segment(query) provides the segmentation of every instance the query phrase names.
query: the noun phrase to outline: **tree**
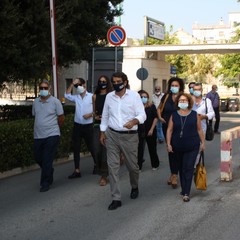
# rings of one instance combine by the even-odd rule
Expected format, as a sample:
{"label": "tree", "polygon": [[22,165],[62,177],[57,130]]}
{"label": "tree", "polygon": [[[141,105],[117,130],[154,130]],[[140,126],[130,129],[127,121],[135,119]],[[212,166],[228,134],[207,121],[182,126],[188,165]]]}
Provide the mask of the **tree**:
{"label": "tree", "polygon": [[[222,80],[222,81],[225,86],[238,88],[239,86],[240,63],[240,55],[238,54],[226,54],[219,58],[219,60],[221,65],[220,66],[217,70],[215,74],[217,76],[221,76]],[[240,29],[237,29],[235,33],[235,36],[231,38],[230,42],[235,43],[239,41],[240,39]]]}
{"label": "tree", "polygon": [[[27,80],[43,78],[50,74],[51,70],[51,41],[49,11],[49,0],[42,1],[36,0],[0,0],[0,48],[1,52],[0,59],[0,82],[23,79]],[[116,6],[124,0],[114,0],[110,1],[106,0],[76,0],[72,1],[64,0],[55,0],[56,16],[56,34],[58,62],[60,66],[65,66],[74,62],[80,62],[81,60],[88,59],[90,50],[94,46],[104,45],[106,42],[107,29],[114,24],[114,18],[122,14],[122,10]]]}

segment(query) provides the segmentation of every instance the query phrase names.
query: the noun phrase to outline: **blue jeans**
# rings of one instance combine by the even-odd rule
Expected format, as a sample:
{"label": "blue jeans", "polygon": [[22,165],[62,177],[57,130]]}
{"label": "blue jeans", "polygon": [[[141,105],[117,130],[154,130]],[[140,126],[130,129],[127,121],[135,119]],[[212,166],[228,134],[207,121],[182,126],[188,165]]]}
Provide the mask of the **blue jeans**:
{"label": "blue jeans", "polygon": [[60,138],[60,136],[50,136],[50,137],[42,139],[34,139],[34,154],[35,160],[39,165],[41,168],[41,176],[40,185],[43,187],[47,187],[52,184],[53,180],[53,170],[54,172],[53,165],[53,160],[54,160],[57,148]]}
{"label": "blue jeans", "polygon": [[159,119],[156,126],[157,132],[157,140],[161,140],[164,141],[164,137],[162,127],[162,123]]}

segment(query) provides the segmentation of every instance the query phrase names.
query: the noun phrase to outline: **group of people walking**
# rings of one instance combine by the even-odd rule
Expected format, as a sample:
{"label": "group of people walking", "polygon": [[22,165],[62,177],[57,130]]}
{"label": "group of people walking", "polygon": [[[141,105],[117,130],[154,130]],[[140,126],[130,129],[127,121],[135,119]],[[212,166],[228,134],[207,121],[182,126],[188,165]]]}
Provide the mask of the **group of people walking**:
{"label": "group of people walking", "polygon": [[[211,120],[215,115],[212,101],[218,98],[212,94],[207,99],[202,96],[202,85],[194,82],[189,88],[190,94],[184,93],[184,83],[182,79],[174,77],[169,80],[166,93],[162,94],[160,86],[155,86],[155,92],[150,100],[149,93],[144,90],[137,92],[130,90],[127,75],[121,72],[115,72],[110,79],[103,75],[99,77],[96,89],[93,94],[86,90],[86,81],[81,78],[75,78],[66,91],[65,98],[75,103],[75,111],[72,140],[73,140],[74,170],[68,177],[70,179],[81,178],[80,163],[81,141],[84,140],[93,159],[93,174],[100,174],[99,186],[106,186],[109,180],[112,200],[108,210],[114,210],[122,205],[119,176],[119,170],[123,159],[129,173],[131,189],[130,194],[130,199],[136,199],[139,194],[139,172],[143,169],[145,144],[147,144],[149,152],[152,170],[157,170],[159,166],[159,158],[157,152],[157,144],[166,141],[170,170],[170,176],[166,183],[174,188],[178,187],[178,175],[180,176],[181,194],[184,202],[190,201],[190,192],[195,164],[201,151],[205,149],[204,133],[206,129],[206,119]],[[53,181],[53,162],[60,134],[60,128],[64,121],[63,109],[59,100],[50,95],[50,84],[45,80],[39,84],[40,96],[33,102],[33,113],[35,117],[34,132],[34,140],[35,158],[41,169],[40,192],[48,191]],[[219,122],[214,131],[218,132]],[[73,88],[78,93],[73,94]]]}

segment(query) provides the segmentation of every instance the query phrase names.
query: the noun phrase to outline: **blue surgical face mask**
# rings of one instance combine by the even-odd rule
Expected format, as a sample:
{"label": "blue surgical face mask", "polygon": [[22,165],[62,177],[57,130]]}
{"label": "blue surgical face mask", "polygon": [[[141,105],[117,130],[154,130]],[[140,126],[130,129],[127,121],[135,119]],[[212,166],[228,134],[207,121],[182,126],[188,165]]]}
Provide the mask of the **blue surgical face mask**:
{"label": "blue surgical face mask", "polygon": [[192,95],[194,91],[193,88],[189,88],[190,95],[191,93]]}
{"label": "blue surgical face mask", "polygon": [[201,91],[196,90],[196,91],[193,92],[193,95],[197,97],[201,96]]}
{"label": "blue surgical face mask", "polygon": [[179,102],[178,105],[179,108],[184,110],[188,108],[188,103],[183,103]]}
{"label": "blue surgical face mask", "polygon": [[49,91],[47,90],[40,90],[40,94],[39,92],[40,96],[45,97],[47,97],[49,95]]}
{"label": "blue surgical face mask", "polygon": [[178,93],[179,91],[179,87],[177,87],[171,86],[170,91],[174,94]]}
{"label": "blue surgical face mask", "polygon": [[141,97],[142,103],[145,104],[147,103],[148,99],[147,97]]}
{"label": "blue surgical face mask", "polygon": [[120,92],[124,87],[124,83],[122,82],[123,83],[113,84],[113,87],[116,92]]}

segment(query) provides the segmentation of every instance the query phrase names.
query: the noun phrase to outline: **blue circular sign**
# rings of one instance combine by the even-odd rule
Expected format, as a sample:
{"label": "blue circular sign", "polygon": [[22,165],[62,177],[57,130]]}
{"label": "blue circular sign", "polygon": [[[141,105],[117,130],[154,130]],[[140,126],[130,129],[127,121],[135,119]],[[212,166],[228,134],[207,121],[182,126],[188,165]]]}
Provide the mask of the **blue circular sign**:
{"label": "blue circular sign", "polygon": [[138,79],[142,80],[146,80],[148,76],[148,72],[146,68],[139,68],[136,73],[136,74],[138,78]]}

